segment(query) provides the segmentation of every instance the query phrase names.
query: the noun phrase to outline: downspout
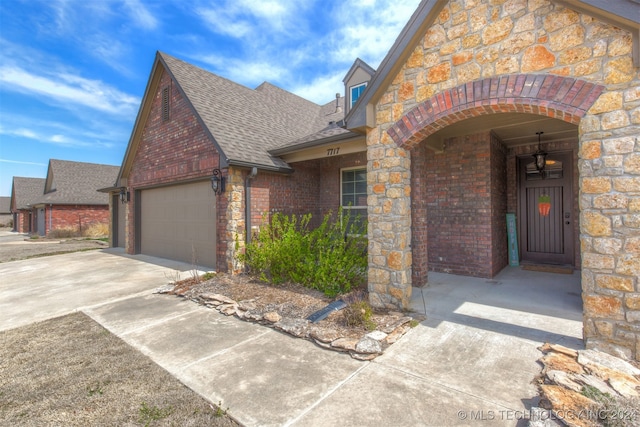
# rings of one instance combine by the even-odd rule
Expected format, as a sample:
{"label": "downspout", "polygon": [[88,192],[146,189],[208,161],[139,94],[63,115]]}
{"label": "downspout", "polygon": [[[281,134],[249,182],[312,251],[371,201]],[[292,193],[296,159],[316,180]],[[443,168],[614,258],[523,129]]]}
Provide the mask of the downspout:
{"label": "downspout", "polygon": [[245,184],[245,216],[246,236],[245,238],[247,246],[251,241],[251,190],[250,181],[257,175],[258,171],[256,167],[253,167],[250,174],[246,177]]}
{"label": "downspout", "polygon": [[[52,227],[52,204],[50,204],[49,217],[49,231],[51,231]],[[46,226],[45,229],[45,235],[47,234],[46,231]]]}

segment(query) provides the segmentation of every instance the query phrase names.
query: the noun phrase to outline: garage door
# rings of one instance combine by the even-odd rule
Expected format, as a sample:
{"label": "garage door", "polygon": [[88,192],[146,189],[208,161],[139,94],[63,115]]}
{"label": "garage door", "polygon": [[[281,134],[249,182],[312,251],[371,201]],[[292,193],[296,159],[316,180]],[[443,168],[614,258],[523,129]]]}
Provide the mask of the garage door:
{"label": "garage door", "polygon": [[144,190],[141,193],[141,253],[181,261],[191,264],[215,268],[216,262],[216,243],[215,198],[209,181]]}

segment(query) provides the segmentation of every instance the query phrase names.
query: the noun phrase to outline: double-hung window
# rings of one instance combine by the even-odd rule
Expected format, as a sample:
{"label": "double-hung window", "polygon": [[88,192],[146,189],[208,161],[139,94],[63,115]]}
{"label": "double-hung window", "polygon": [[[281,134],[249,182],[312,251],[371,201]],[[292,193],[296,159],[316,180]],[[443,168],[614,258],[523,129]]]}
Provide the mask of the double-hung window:
{"label": "double-hung window", "polygon": [[357,168],[341,169],[341,204],[344,214],[348,213],[351,223],[359,218],[361,222],[367,220],[367,177],[366,168]]}

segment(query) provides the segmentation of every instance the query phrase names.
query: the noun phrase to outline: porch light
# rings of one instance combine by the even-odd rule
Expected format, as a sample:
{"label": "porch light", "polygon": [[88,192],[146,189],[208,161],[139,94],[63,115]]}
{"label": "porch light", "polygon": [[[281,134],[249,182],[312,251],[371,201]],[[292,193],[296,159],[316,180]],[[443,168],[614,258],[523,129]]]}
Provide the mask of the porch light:
{"label": "porch light", "polygon": [[535,162],[536,169],[542,174],[546,165],[546,157],[548,153],[542,150],[540,145],[541,135],[545,132],[535,132],[538,136],[538,149],[533,155]]}
{"label": "porch light", "polygon": [[121,187],[120,189],[119,196],[121,203],[128,203],[130,200],[130,193],[131,192],[127,191],[126,187]]}
{"label": "porch light", "polygon": [[212,173],[211,181],[211,185],[213,190],[216,195],[218,195],[224,192],[225,190],[225,178],[222,174],[220,170],[221,169],[214,169]]}

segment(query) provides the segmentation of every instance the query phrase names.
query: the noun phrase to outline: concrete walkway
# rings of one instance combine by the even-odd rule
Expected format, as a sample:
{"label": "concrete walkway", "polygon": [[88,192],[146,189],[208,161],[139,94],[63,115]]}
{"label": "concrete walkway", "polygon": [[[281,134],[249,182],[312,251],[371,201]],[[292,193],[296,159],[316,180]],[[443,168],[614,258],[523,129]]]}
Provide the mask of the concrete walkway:
{"label": "concrete walkway", "polygon": [[[241,423],[248,426],[407,425],[443,426],[448,425],[527,425],[522,419],[537,400],[533,379],[541,370],[535,361],[542,355],[536,348],[546,340],[581,349],[582,326],[579,276],[523,271],[517,268],[508,268],[492,281],[431,273],[429,288],[414,289],[413,308],[427,313],[428,319],[410,331],[383,355],[372,362],[359,362],[346,355],[324,350],[307,341],[292,338],[271,329],[224,316],[191,302],[174,297],[152,294],[150,289],[167,282],[158,269],[155,282],[139,283],[139,273],[128,277],[127,282],[113,278],[110,287],[116,282],[129,289],[129,295],[110,295],[100,303],[78,299],[84,312],[148,356],[194,390],[214,403],[220,402]],[[8,296],[16,304],[15,294],[4,285],[15,265],[14,284],[19,287],[33,286],[34,274],[30,272],[42,259],[30,260],[30,269],[21,261],[0,265],[0,313],[4,313]],[[131,257],[100,251],[74,255],[119,258],[119,266],[149,262],[144,270],[155,270],[165,261],[149,258]],[[92,272],[77,272],[73,277],[94,283],[86,292],[106,284]],[[23,305],[37,304],[38,294],[25,292],[18,301]],[[56,288],[67,289],[69,278],[49,284],[50,298],[54,298]],[[16,323],[15,316],[0,316],[0,330]],[[74,254],[56,256],[59,267],[73,261]],[[26,308],[20,314],[30,320]],[[113,264],[106,263],[105,268],[112,270]]]}

